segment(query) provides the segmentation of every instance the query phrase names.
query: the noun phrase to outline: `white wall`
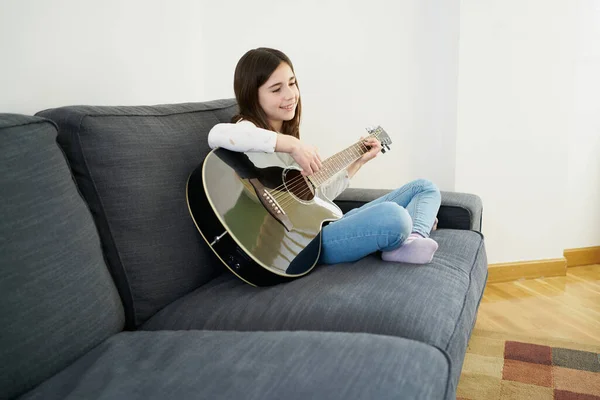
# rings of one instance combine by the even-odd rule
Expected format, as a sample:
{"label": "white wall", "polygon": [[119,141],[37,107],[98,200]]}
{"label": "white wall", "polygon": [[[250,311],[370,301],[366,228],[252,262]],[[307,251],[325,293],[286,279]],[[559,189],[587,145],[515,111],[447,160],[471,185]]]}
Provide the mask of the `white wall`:
{"label": "white wall", "polygon": [[394,138],[393,150],[364,167],[353,182],[354,187],[395,187],[415,177],[429,177],[443,189],[478,193],[484,200],[484,230],[490,263],[560,257],[564,248],[600,245],[600,81],[596,71],[600,70],[600,12],[598,0],[463,0],[345,1],[341,0],[217,1],[175,0],[171,2],[133,0],[96,3],[71,0],[5,0],[0,3],[0,111],[32,114],[45,108],[74,104],[138,105],[208,100],[233,96],[232,82],[235,65],[245,50],[260,46],[278,47],[293,59],[302,91],[304,110],[303,139],[318,144],[325,157],[358,138],[366,125],[381,124]]}
{"label": "white wall", "polygon": [[578,0],[576,41],[575,46],[575,80],[573,102],[574,113],[569,138],[568,159],[566,223],[567,233],[565,248],[571,248],[600,245],[600,50],[600,0]]}
{"label": "white wall", "polygon": [[416,0],[393,2],[388,0],[358,1],[333,1],[309,0],[300,2],[256,0],[251,2],[223,1],[206,3],[202,25],[205,42],[205,99],[233,97],[233,74],[237,61],[249,49],[264,46],[280,49],[290,57],[295,67],[303,100],[302,138],[319,146],[323,156],[331,155],[352,143],[365,133],[364,127],[379,124],[390,134],[394,143],[390,152],[367,165],[355,178],[353,186],[394,188],[411,179],[427,176],[444,189],[451,190],[454,186],[454,160],[459,0]]}
{"label": "white wall", "polygon": [[155,0],[107,0],[100,2],[69,0],[1,0],[0,5],[0,47],[2,59],[0,66],[0,111],[32,114],[45,108],[77,104],[112,105],[132,105],[194,101],[203,94],[202,32],[199,22],[202,12],[202,3],[194,0],[178,0],[173,3]]}
{"label": "white wall", "polygon": [[68,0],[8,0],[0,4],[0,43],[4,60],[0,77],[0,109],[6,112],[34,113],[45,108],[74,104],[121,105],[171,103],[233,97],[232,78],[236,62],[247,49],[259,46],[277,47],[287,53],[295,63],[304,99],[303,139],[319,144],[324,157],[352,143],[365,133],[364,126],[381,124],[394,140],[393,151],[367,166],[355,180],[357,186],[394,188],[410,179],[425,177],[432,179],[443,189],[450,190],[454,187],[454,160],[459,0],[404,1],[395,4],[386,0],[363,1],[307,1],[301,2],[260,0],[249,2],[227,0],[218,2],[179,0],[171,2],[131,0],[124,2],[113,0],[97,3]]}
{"label": "white wall", "polygon": [[598,1],[527,0],[496,1],[462,0],[461,11],[456,180],[456,190],[478,193],[484,201],[484,231],[490,262],[502,262],[562,257],[564,248],[600,244],[598,225],[600,221],[598,165],[598,77],[593,71],[600,71],[598,59],[582,61],[600,41],[598,33]]}

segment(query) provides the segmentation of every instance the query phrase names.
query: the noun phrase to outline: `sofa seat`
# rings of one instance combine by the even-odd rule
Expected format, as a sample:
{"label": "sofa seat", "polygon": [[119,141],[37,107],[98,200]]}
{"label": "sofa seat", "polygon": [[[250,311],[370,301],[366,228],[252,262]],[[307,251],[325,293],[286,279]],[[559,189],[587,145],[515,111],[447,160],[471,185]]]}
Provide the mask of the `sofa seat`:
{"label": "sofa seat", "polygon": [[362,332],[402,337],[425,343],[438,348],[448,354],[452,363],[453,385],[457,384],[468,340],[475,321],[476,313],[487,278],[487,264],[482,234],[474,231],[441,229],[434,232],[432,236],[440,245],[432,263],[425,265],[408,265],[381,261],[379,255],[372,255],[354,263],[320,266],[303,278],[275,286],[258,288],[248,285],[229,273],[225,273],[161,310],[141,328],[147,330],[173,330],[192,329],[254,331],[300,330],[317,331]]}
{"label": "sofa seat", "polygon": [[433,347],[405,339],[375,335],[316,332],[247,332],[179,331],[175,332],[123,332],[110,338],[83,356],[73,364],[22,397],[26,399],[254,399],[375,399],[398,398],[423,399],[445,399],[453,396],[449,390],[449,362],[444,354]]}

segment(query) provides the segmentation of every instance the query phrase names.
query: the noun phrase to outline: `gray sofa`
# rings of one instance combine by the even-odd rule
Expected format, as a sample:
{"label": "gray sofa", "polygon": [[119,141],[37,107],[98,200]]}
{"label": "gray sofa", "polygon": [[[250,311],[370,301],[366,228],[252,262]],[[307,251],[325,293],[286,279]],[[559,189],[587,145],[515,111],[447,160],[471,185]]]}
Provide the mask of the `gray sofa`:
{"label": "gray sofa", "polygon": [[[438,229],[432,236],[440,246],[431,264],[419,266],[385,263],[375,254],[354,263],[318,267],[302,279],[270,287],[255,288],[242,282],[223,267],[202,239],[188,213],[185,197],[186,178],[208,153],[207,133],[214,124],[228,121],[237,109],[234,101],[230,99],[199,103],[130,107],[73,106],[42,111],[33,116],[0,113],[2,175],[0,300],[0,397],[34,399],[146,399],[155,398],[334,399],[454,399],[463,360],[487,277],[487,262],[481,228],[482,204],[476,195],[443,192]],[[385,191],[348,188],[336,201],[345,212],[381,195]]]}

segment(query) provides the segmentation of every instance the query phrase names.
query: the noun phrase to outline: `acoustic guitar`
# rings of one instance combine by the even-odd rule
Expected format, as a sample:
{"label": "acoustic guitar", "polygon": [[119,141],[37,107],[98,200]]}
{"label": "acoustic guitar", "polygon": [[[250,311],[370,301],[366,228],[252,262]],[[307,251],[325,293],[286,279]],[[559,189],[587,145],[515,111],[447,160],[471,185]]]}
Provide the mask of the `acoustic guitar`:
{"label": "acoustic guitar", "polygon": [[[309,273],[317,264],[321,250],[321,230],[324,225],[342,217],[343,213],[333,201],[325,197],[321,190],[321,186],[371,149],[361,140],[324,160],[319,171],[309,176],[303,176],[299,167],[289,155],[284,153],[235,152],[222,148],[213,149],[205,159],[189,176],[186,187],[187,201],[191,217],[204,240],[228,269],[245,282],[254,286],[268,286],[292,280]],[[392,142],[387,133],[379,126],[373,129],[368,129],[369,137],[375,137],[381,142],[383,154]]]}

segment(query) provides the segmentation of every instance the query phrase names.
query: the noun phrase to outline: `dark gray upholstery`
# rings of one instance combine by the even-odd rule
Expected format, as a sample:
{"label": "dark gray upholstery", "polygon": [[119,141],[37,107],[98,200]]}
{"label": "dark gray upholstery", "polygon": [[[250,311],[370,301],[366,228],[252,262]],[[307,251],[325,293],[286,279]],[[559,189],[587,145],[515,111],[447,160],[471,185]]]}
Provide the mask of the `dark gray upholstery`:
{"label": "dark gray upholstery", "polygon": [[300,330],[362,332],[399,336],[427,343],[448,352],[453,364],[453,384],[457,383],[466,347],[474,322],[477,308],[487,278],[487,262],[481,234],[473,231],[437,230],[432,236],[440,246],[431,264],[416,266],[381,261],[378,255],[369,256],[354,263],[319,267],[312,273],[300,279],[273,287],[255,288],[227,273],[163,309],[141,328],[150,330],[171,329],[258,330]]}
{"label": "dark gray upholstery", "polygon": [[448,387],[449,375],[448,361],[443,353],[431,346],[399,338],[360,334],[340,334],[308,332],[144,332],[122,333],[106,341],[74,364],[27,395],[23,399],[141,399],[257,399],[328,399],[450,399],[455,397]]}
{"label": "dark gray upholstery", "polygon": [[[480,197],[473,194],[443,191],[441,191],[441,206],[437,216],[439,220],[438,225],[438,229],[456,229],[481,231],[481,223],[483,208],[482,202]],[[335,203],[345,212],[362,205],[367,202],[374,200],[390,192],[390,190],[384,189],[376,189],[348,188],[336,198]]]}
{"label": "dark gray upholstery", "polygon": [[237,109],[233,99],[203,103],[131,107],[96,107],[84,106],[59,108],[38,113],[55,121],[59,127],[58,141],[65,151],[83,194],[90,206],[100,233],[107,260],[124,303],[129,328],[138,325],[166,305],[210,280],[215,274],[216,259],[199,234],[189,215],[185,193],[187,178],[196,166],[201,163],[209,151],[206,135],[217,122],[228,122]]}
{"label": "dark gray upholstery", "polygon": [[[218,122],[228,122],[237,109],[233,99],[210,102],[138,107],[65,107],[37,113],[52,119],[59,127],[58,139],[69,160],[73,174],[89,209],[79,196],[59,147],[55,145],[53,125],[36,118],[7,117],[11,124],[30,124],[21,138],[4,140],[2,158],[7,174],[2,177],[2,258],[1,285],[0,323],[9,328],[1,331],[1,394],[16,395],[48,378],[28,394],[27,398],[397,398],[452,399],[487,276],[487,260],[480,230],[481,200],[475,195],[443,192],[439,228],[432,236],[441,245],[431,264],[418,266],[382,262],[377,254],[354,263],[318,267],[310,275],[286,284],[259,289],[246,284],[223,267],[198,233],[188,211],[184,194],[188,176],[208,153],[207,132]],[[345,211],[388,191],[348,189],[337,201]],[[120,333],[125,318],[127,329],[141,326],[142,331]],[[0,133],[14,130],[0,126]],[[124,307],[118,303],[117,288]]]}
{"label": "dark gray upholstery", "polygon": [[0,328],[0,398],[16,396],[55,374],[108,337],[122,330],[124,321],[122,306],[104,261],[99,238],[89,210],[78,192],[63,154],[56,142],[56,126],[40,118],[9,114],[0,114],[0,191],[2,198],[0,205]]}

